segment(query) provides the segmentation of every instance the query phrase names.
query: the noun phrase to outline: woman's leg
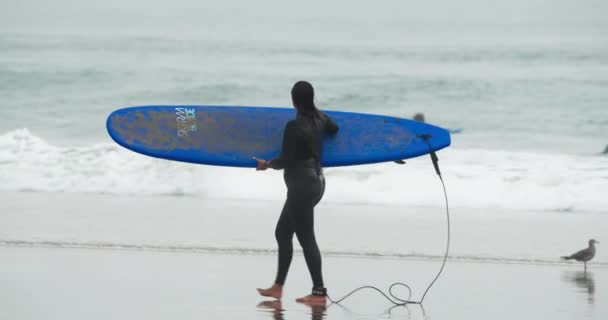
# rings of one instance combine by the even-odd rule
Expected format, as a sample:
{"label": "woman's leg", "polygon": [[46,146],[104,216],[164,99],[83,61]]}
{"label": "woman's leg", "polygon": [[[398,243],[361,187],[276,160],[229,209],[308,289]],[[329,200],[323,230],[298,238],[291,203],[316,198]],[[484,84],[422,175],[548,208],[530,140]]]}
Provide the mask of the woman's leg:
{"label": "woman's leg", "polygon": [[285,282],[293,256],[293,245],[292,243],[293,235],[295,231],[293,225],[290,211],[292,210],[293,205],[288,198],[284,205],[275,230],[275,236],[278,246],[278,263],[277,274],[275,282],[277,284],[283,285]]}
{"label": "woman's leg", "polygon": [[314,288],[324,288],[322,273],[322,261],[320,251],[317,244],[314,229],[314,208],[321,198],[324,191],[324,180],[321,176],[307,187],[300,189],[298,193],[292,194],[292,198],[297,205],[292,208],[293,225],[295,229],[295,233],[302,248],[307,266],[312,279]]}
{"label": "woman's leg", "polygon": [[269,289],[257,289],[262,296],[267,296],[279,299],[282,297],[282,290],[293,256],[293,249],[292,240],[294,232],[293,224],[292,224],[290,212],[290,205],[289,201],[286,201],[276,226],[275,232],[275,236],[278,246],[278,264],[275,282]]}

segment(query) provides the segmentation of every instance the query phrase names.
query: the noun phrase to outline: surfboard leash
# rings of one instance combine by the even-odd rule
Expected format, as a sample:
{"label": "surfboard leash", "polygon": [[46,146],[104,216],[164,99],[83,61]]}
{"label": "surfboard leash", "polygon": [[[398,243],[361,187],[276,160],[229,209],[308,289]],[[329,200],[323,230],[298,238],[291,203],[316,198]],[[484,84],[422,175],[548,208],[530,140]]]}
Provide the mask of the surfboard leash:
{"label": "surfboard leash", "polygon": [[[441,266],[435,277],[430,283],[424,292],[420,300],[418,301],[411,300],[412,290],[407,284],[399,282],[393,283],[388,289],[388,295],[380,289],[374,286],[362,286],[353,290],[340,299],[334,300],[327,294],[327,299],[333,303],[338,304],[343,301],[356,292],[365,289],[370,289],[375,290],[396,306],[405,306],[409,304],[413,304],[422,305],[425,298],[430,289],[435,283],[443,272],[449,252],[451,235],[450,230],[450,223],[449,206],[446,188],[441,173],[438,162],[438,158],[436,154],[433,150],[429,140],[431,136],[430,134],[418,134],[417,137],[423,139],[429,147],[430,152],[429,153],[435,170],[441,182],[443,189],[446,209],[447,227],[446,247]],[[392,291],[395,286],[401,286],[408,289],[409,294],[407,299],[402,299],[396,296]],[[402,164],[400,161],[396,163]]]}

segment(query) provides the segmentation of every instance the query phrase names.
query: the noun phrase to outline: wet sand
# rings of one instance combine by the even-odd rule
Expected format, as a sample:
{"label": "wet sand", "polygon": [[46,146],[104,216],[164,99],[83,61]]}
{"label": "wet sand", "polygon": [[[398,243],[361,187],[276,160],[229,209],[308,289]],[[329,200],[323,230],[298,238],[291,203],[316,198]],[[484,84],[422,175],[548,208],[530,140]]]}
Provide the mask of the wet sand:
{"label": "wet sand", "polygon": [[[240,254],[93,249],[4,246],[0,250],[0,318],[5,319],[198,319],[384,319],[391,317],[401,319],[605,319],[608,315],[608,290],[608,267],[592,267],[586,274],[576,265],[542,265],[449,261],[443,275],[425,298],[424,308],[414,305],[393,308],[382,296],[371,290],[358,292],[339,305],[331,304],[324,308],[313,308],[296,303],[293,299],[310,291],[310,280],[301,255],[295,255],[281,305],[259,296],[254,288],[271,284],[275,269],[275,257],[271,254]],[[324,261],[325,276],[330,295],[336,299],[361,285],[375,285],[385,290],[394,281],[405,282],[413,288],[412,299],[418,299],[440,266],[440,261],[424,261],[405,259],[325,256]]]}

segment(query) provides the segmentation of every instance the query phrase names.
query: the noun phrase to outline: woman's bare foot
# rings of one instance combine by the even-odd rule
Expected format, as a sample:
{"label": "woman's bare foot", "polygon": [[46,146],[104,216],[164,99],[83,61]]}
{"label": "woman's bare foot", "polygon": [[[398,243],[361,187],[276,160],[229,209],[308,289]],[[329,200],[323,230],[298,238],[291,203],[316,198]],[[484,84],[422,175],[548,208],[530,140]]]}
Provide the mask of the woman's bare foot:
{"label": "woman's bare foot", "polygon": [[322,305],[326,304],[327,300],[327,296],[323,296],[313,295],[312,294],[296,299],[296,302],[305,304],[310,305]]}
{"label": "woman's bare foot", "polygon": [[274,284],[273,286],[267,289],[263,289],[257,288],[257,290],[260,295],[268,297],[272,297],[276,299],[281,299],[282,296],[283,286],[278,284]]}

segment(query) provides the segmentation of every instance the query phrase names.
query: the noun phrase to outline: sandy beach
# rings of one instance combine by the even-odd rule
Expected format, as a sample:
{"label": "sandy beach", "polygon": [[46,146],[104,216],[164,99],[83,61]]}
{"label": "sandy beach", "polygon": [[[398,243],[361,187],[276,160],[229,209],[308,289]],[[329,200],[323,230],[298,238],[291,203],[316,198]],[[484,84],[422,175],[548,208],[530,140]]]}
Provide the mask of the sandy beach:
{"label": "sandy beach", "polygon": [[[608,266],[605,252],[599,248],[598,255],[585,275],[581,264],[561,262],[557,257],[585,244],[585,234],[606,230],[606,221],[601,215],[585,214],[525,213],[526,221],[516,212],[493,213],[491,218],[482,211],[454,208],[452,214],[452,252],[443,275],[425,298],[424,311],[417,306],[395,308],[375,291],[358,292],[340,305],[331,305],[325,310],[314,310],[294,302],[295,298],[308,292],[311,286],[302,256],[298,253],[294,259],[280,311],[257,306],[267,300],[258,296],[254,288],[270,285],[276,266],[273,230],[281,203],[274,201],[211,200],[194,197],[152,197],[87,194],[33,193],[1,193],[7,210],[0,215],[0,318],[13,319],[141,318],[232,319],[270,318],[299,319],[381,319],[390,317],[417,319],[603,319],[608,313],[604,286],[608,286]],[[412,299],[418,300],[440,267],[445,238],[445,218],[441,208],[410,208],[395,206],[367,206],[331,203],[320,205],[317,211],[318,236],[324,258],[324,273],[330,294],[335,300],[361,285],[376,285],[385,291],[392,282],[405,282],[413,289]]]}
{"label": "sandy beach", "polygon": [[[1,247],[0,255],[3,262],[0,266],[0,317],[4,319],[168,319],[378,319],[591,319],[604,319],[608,314],[606,290],[601,289],[608,285],[608,268],[593,268],[584,275],[579,267],[568,266],[511,265],[492,263],[449,262],[445,274],[427,296],[423,309],[417,306],[391,308],[390,304],[375,291],[358,292],[340,305],[329,305],[325,308],[311,308],[294,302],[295,298],[308,292],[310,285],[302,257],[298,255],[294,260],[280,309],[258,306],[268,300],[257,295],[255,288],[269,284],[274,272],[274,255],[262,255],[157,252],[130,250]],[[412,298],[418,299],[425,286],[439,266],[439,262],[373,258],[325,257],[324,266],[330,294],[337,298],[359,285],[375,285],[385,289],[394,281],[408,282],[414,292]]]}
{"label": "sandy beach", "polygon": [[[283,203],[279,201],[260,201],[210,198],[190,196],[118,195],[26,192],[1,192],[0,199],[5,208],[0,216],[0,244],[47,245],[58,247],[113,248],[137,248],[155,250],[244,253],[269,253],[275,250],[274,228]],[[608,217],[603,213],[523,211],[498,209],[478,209],[450,207],[452,233],[450,257],[457,260],[514,263],[561,264],[559,257],[585,247],[589,237],[595,237],[602,243],[601,235],[608,229]],[[315,209],[317,236],[325,254],[382,257],[400,257],[414,259],[440,259],[444,254],[446,237],[446,208],[396,205],[372,205],[341,203],[328,200],[323,202]],[[600,243],[597,255],[592,264],[608,265],[608,253]]]}

